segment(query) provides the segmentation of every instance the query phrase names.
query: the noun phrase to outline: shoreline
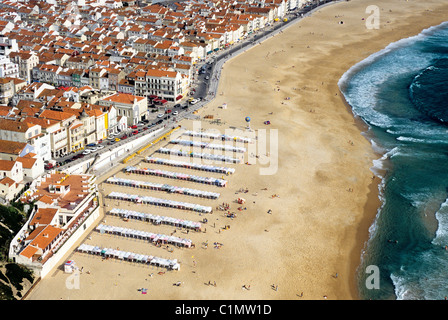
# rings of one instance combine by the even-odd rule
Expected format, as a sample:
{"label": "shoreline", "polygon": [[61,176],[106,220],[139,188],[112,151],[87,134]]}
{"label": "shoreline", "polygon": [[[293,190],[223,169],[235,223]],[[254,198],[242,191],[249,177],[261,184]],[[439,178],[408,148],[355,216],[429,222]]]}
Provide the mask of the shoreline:
{"label": "shoreline", "polygon": [[[364,219],[360,222],[357,236],[358,242],[356,246],[354,246],[351,252],[351,260],[352,262],[350,268],[353,276],[350,282],[351,295],[353,299],[360,299],[358,284],[358,278],[359,268],[362,261],[362,255],[370,238],[370,234],[369,229],[375,221],[383,201],[379,197],[380,190],[379,189],[382,181],[379,177],[375,176],[369,188],[368,199],[365,206],[365,214]],[[443,18],[435,23],[428,23],[415,28],[415,31],[408,31],[406,36],[402,37],[398,37],[391,41],[387,41],[384,46],[371,54],[374,54],[385,48],[392,43],[415,36],[419,34],[426,29],[437,26],[444,22],[448,21],[448,18],[444,19]],[[351,113],[361,133],[365,133],[369,130],[369,126],[360,118],[354,115],[351,106],[346,100],[341,91],[339,91],[347,111]],[[363,61],[371,55],[367,55],[354,64],[350,66],[346,71],[358,63]],[[376,152],[375,152],[379,158],[384,155]],[[408,26],[414,26],[411,22]],[[444,9],[447,10],[447,6],[445,5]],[[366,136],[366,140],[370,141]]]}
{"label": "shoreline", "polygon": [[[377,159],[370,142],[362,133],[367,126],[361,119],[356,118],[340,92],[337,84],[343,73],[355,64],[403,37],[414,35],[425,29],[428,22],[417,23],[421,16],[421,11],[431,6],[428,2],[409,1],[418,9],[398,13],[400,4],[379,0],[378,5],[393,9],[393,16],[389,14],[390,23],[385,24],[374,36],[363,29],[351,29],[354,25],[360,28],[359,21],[368,3],[363,0],[348,2],[339,2],[325,8],[320,8],[310,17],[305,17],[279,35],[247,50],[246,55],[233,56],[223,70],[227,76],[221,77],[217,92],[225,92],[223,96],[218,95],[199,111],[200,115],[219,113],[228,124],[237,127],[244,127],[244,116],[250,114],[254,122],[264,120],[271,109],[275,111],[271,116],[272,128],[277,128],[286,142],[279,150],[279,176],[273,181],[257,176],[255,169],[250,166],[236,169],[241,172],[231,179],[232,189],[225,191],[229,198],[234,189],[248,183],[244,171],[253,178],[250,191],[270,181],[269,189],[280,190],[281,202],[273,217],[265,217],[265,204],[274,201],[250,197],[256,204],[232,225],[232,232],[217,236],[211,227],[208,234],[228,241],[221,251],[195,251],[199,263],[197,269],[191,266],[191,260],[186,260],[179,275],[166,275],[164,279],[154,279],[152,290],[162,294],[147,297],[153,299],[297,299],[297,290],[305,290],[304,299],[326,299],[359,300],[356,279],[356,273],[364,246],[369,237],[369,229],[380,206],[378,177],[372,181],[372,160]],[[105,299],[132,298],[131,285],[114,277],[117,286],[128,285],[123,293],[117,291],[104,277],[115,272],[108,262],[98,262],[77,255],[76,259],[99,266],[93,273],[99,275],[95,279],[102,290],[111,291]],[[51,292],[64,276],[56,270],[48,280],[44,279],[30,299],[41,299],[60,293]],[[321,35],[313,33],[319,26],[337,13],[344,13],[344,25],[327,23]],[[99,289],[87,286],[81,298],[94,298]],[[187,284],[181,290],[171,289],[171,283],[183,277]],[[219,280],[219,290],[203,286],[203,282],[212,279]],[[440,19],[448,10],[448,4],[433,0],[431,4],[439,4],[446,11],[434,14]],[[253,291],[244,292],[240,288],[245,281],[252,282]],[[80,299],[79,292],[60,291],[69,298]],[[292,97],[293,105],[279,104],[285,94]],[[347,183],[352,183],[359,187],[354,194],[346,192]],[[268,286],[277,280],[281,289],[275,293]],[[228,103],[232,113],[217,109],[224,102]],[[391,26],[407,18],[409,22],[400,22],[400,32],[396,32]],[[336,271],[341,275],[336,283],[330,275]],[[262,258],[271,254],[274,265]],[[330,58],[329,65],[322,65],[321,60]],[[353,139],[355,146],[347,145],[347,138]],[[233,241],[241,241],[241,247],[231,245]],[[289,166],[285,163],[291,156],[294,160]],[[281,85],[281,93],[271,89]],[[283,54],[293,48],[294,55]],[[269,225],[269,233],[262,232]],[[305,72],[294,72],[302,67]],[[193,253],[181,252],[186,257]],[[235,87],[235,78],[240,81]],[[291,89],[294,84],[299,90]],[[265,127],[254,124],[258,129]],[[200,258],[208,259],[205,264]],[[351,37],[344,37],[344,31]],[[226,267],[219,270],[224,262]]]}
{"label": "shoreline", "polygon": [[[380,193],[379,188],[382,180],[372,172],[372,181],[369,187],[369,191],[364,209],[364,218],[360,221],[357,234],[356,235],[356,244],[350,253],[350,260],[349,273],[353,275],[349,281],[350,295],[352,299],[359,300],[360,298],[358,286],[358,270],[361,264],[363,251],[366,249],[366,245],[370,238],[370,234],[369,229],[375,220],[382,203],[381,199],[379,197]],[[354,115],[351,106],[346,100],[341,91],[339,91],[347,111],[352,114],[356,125],[359,130],[361,135],[369,130],[369,126],[360,118]],[[374,151],[374,154],[377,155],[378,159],[383,155]],[[365,139],[370,143],[370,142],[366,137]]]}

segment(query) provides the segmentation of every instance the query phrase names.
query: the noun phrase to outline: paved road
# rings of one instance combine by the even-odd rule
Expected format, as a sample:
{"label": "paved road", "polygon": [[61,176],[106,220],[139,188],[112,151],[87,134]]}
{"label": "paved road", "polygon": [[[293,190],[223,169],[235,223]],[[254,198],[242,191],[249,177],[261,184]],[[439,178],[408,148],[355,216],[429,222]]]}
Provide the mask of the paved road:
{"label": "paved road", "polygon": [[210,80],[204,80],[206,88],[205,93],[202,89],[200,94],[196,92],[195,97],[201,97],[206,99],[194,106],[194,111],[200,108],[211,100],[216,97],[222,68],[226,61],[233,57],[262,42],[273,36],[274,36],[301,19],[311,14],[316,8],[328,5],[335,2],[340,2],[345,0],[315,0],[308,6],[302,9],[297,9],[286,16],[287,20],[286,22],[278,22],[268,27],[261,32],[251,35],[246,39],[217,54],[213,54],[205,63],[199,65],[198,68],[205,64],[209,63],[210,67],[209,71],[206,74],[210,76]]}

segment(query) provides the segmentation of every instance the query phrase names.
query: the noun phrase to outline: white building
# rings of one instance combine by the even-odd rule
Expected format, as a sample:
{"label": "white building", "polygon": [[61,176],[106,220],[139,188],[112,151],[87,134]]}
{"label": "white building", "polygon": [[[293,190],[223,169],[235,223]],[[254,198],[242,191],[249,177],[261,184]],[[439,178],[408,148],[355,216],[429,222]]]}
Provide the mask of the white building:
{"label": "white building", "polygon": [[9,258],[16,263],[22,264],[35,271],[37,277],[43,278],[60,263],[62,263],[62,259],[76,242],[81,239],[86,231],[96,220],[99,216],[99,207],[97,199],[97,190],[94,176],[85,174],[79,175],[71,175],[64,173],[51,172],[34,180],[29,189],[20,200],[26,203],[34,200],[37,207],[31,214],[29,219],[11,242],[9,250]]}
{"label": "white building", "polygon": [[117,110],[117,117],[122,116],[127,117],[127,122],[128,126],[134,125],[143,120],[147,119],[148,105],[148,101],[146,97],[131,95],[129,94],[117,93],[102,99],[97,104],[104,106],[114,106]]}
{"label": "white building", "polygon": [[19,68],[18,64],[11,62],[11,60],[5,56],[0,56],[0,78],[3,77],[7,77],[18,78],[19,76]]}
{"label": "white building", "polygon": [[141,89],[144,96],[148,97],[152,95],[155,95],[167,101],[172,102],[176,101],[185,94],[186,86],[187,81],[188,83],[188,78],[184,76],[179,72],[151,69],[146,72],[144,85]]}
{"label": "white building", "polygon": [[0,37],[0,55],[8,57],[11,52],[16,52],[18,51],[18,47],[17,40],[15,39],[10,39],[6,37]]}
{"label": "white building", "polygon": [[27,143],[34,147],[34,152],[44,160],[51,160],[51,150],[50,135],[42,132],[42,126],[14,120],[4,119],[0,119],[0,140],[4,140]]}
{"label": "white building", "polygon": [[26,183],[32,181],[44,173],[44,163],[43,159],[37,156],[38,155],[33,153],[29,153],[23,157],[19,157],[15,160],[22,163],[23,179]]}

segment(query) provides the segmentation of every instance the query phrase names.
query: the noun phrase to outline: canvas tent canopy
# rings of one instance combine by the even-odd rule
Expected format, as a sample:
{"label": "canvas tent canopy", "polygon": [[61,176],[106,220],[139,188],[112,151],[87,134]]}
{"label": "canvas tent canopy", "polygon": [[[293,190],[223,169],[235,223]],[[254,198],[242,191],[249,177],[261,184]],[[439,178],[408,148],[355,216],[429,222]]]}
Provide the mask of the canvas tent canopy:
{"label": "canvas tent canopy", "polygon": [[212,208],[208,206],[204,206],[196,204],[189,203],[170,200],[151,197],[149,196],[140,196],[136,195],[117,192],[111,192],[108,196],[109,198],[114,199],[148,204],[173,208],[193,211],[203,213],[212,213]]}
{"label": "canvas tent canopy", "polygon": [[150,222],[158,224],[167,224],[172,225],[178,227],[182,227],[196,230],[200,231],[202,226],[200,222],[193,221],[174,218],[172,217],[162,216],[145,213],[130,210],[119,208],[114,208],[108,212],[108,214],[115,215],[125,218],[129,218],[141,220]]}
{"label": "canvas tent canopy", "polygon": [[147,156],[144,161],[150,163],[184,168],[210,172],[226,174],[232,174],[235,172],[235,168],[221,167],[203,164],[188,162],[178,161],[170,159],[166,159]]}
{"label": "canvas tent canopy", "polygon": [[237,136],[233,136],[222,134],[218,134],[202,132],[190,131],[186,131],[182,134],[189,136],[195,137],[199,137],[213,139],[225,141],[233,141],[246,143],[250,143],[252,139],[245,137]]}
{"label": "canvas tent canopy", "polygon": [[129,166],[123,169],[127,173],[132,173],[146,175],[151,175],[168,178],[181,180],[192,181],[190,182],[200,183],[219,186],[220,187],[227,187],[227,180],[210,177],[206,177],[186,174],[184,173],[174,172],[157,169],[142,168],[132,167],[134,166]]}
{"label": "canvas tent canopy", "polygon": [[81,244],[76,251],[91,254],[97,254],[96,251],[102,252],[110,257],[128,261],[136,262],[154,265],[163,267],[167,268],[171,270],[180,270],[180,265],[176,259],[168,259],[135,253],[116,250],[109,248],[99,248],[101,247],[85,244]]}
{"label": "canvas tent canopy", "polygon": [[215,199],[219,198],[220,194],[218,193],[200,190],[188,188],[173,186],[166,184],[161,184],[144,181],[133,180],[129,179],[111,177],[106,180],[108,183],[120,185],[147,189],[161,191],[166,191],[166,192],[182,194],[186,195],[199,197],[211,199]]}
{"label": "canvas tent canopy", "polygon": [[156,151],[159,153],[171,155],[175,155],[181,157],[186,157],[197,158],[206,159],[231,163],[241,163],[241,159],[231,157],[223,155],[211,154],[206,153],[190,152],[173,149],[167,148],[161,148]]}
{"label": "canvas tent canopy", "polygon": [[213,149],[218,150],[230,151],[242,153],[246,152],[246,148],[242,147],[235,147],[230,145],[214,144],[203,142],[198,141],[182,140],[177,139],[175,140],[171,140],[170,143],[173,144],[180,144],[178,145],[197,147]]}

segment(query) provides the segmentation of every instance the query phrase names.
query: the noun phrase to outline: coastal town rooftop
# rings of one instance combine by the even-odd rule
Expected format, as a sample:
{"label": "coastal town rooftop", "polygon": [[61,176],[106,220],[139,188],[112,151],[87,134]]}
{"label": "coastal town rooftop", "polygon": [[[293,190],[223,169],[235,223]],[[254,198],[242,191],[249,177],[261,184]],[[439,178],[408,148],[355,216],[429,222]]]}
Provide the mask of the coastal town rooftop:
{"label": "coastal town rooftop", "polygon": [[33,200],[37,200],[45,203],[51,206],[52,205],[69,210],[73,210],[87,195],[91,193],[92,178],[88,175],[70,175],[63,173],[52,173],[44,176],[41,181],[36,183],[35,190],[28,190],[22,198],[22,202],[28,202]]}

